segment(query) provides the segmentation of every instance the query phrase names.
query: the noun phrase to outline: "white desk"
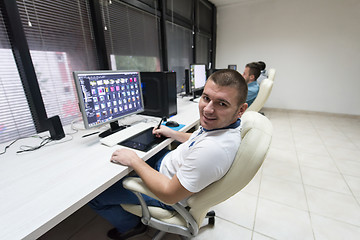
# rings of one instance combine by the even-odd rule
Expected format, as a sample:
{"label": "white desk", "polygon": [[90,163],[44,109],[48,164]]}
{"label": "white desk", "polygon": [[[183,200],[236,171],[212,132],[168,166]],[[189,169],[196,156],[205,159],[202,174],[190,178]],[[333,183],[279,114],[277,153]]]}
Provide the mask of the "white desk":
{"label": "white desk", "polygon": [[[101,144],[97,135],[82,138],[83,134],[94,132],[86,130],[74,135],[74,139],[64,143],[46,146],[33,152],[15,154],[20,145],[37,145],[38,141],[34,142],[30,139],[22,140],[10,147],[4,155],[0,155],[0,239],[36,239],[87,203],[89,201],[130,172],[127,167],[111,163],[109,159],[113,151],[121,146],[108,147]],[[186,131],[198,123],[199,117],[197,104],[184,99],[178,99],[178,114],[170,119],[186,125],[181,131]],[[146,160],[173,141],[168,139],[147,153],[138,151],[138,155]],[[2,144],[1,149],[7,144]]]}

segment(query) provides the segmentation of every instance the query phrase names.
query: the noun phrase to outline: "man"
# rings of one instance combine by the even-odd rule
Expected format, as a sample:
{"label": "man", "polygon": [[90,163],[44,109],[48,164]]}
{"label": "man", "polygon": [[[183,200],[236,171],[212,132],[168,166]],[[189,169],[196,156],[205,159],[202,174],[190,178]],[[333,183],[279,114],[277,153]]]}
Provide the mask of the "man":
{"label": "man", "polygon": [[[188,197],[223,177],[230,167],[240,144],[240,118],[247,108],[245,101],[247,94],[247,86],[243,77],[236,71],[227,69],[216,72],[209,77],[199,102],[200,128],[192,134],[175,131],[165,126],[154,128],[153,133],[157,136],[162,135],[183,142],[174,150],[167,153],[161,152],[146,162],[139,158],[134,151],[127,149],[116,150],[111,157],[110,161],[132,167],[148,188],[160,199],[170,205],[180,201],[185,205]],[[108,232],[108,236],[113,239],[126,239],[146,231],[146,227],[141,223],[140,218],[123,210],[119,204],[124,203],[138,203],[134,194],[122,187],[122,181],[119,181],[89,203],[94,209],[116,227]],[[144,196],[146,202],[150,205],[171,209],[171,207],[147,196]]]}
{"label": "man", "polygon": [[259,64],[255,62],[251,62],[253,63],[248,63],[245,68],[243,74],[243,76],[245,80],[248,85],[248,93],[247,97],[246,102],[248,105],[249,106],[253,103],[258,94],[259,89],[259,85],[256,80],[260,76],[261,70]]}

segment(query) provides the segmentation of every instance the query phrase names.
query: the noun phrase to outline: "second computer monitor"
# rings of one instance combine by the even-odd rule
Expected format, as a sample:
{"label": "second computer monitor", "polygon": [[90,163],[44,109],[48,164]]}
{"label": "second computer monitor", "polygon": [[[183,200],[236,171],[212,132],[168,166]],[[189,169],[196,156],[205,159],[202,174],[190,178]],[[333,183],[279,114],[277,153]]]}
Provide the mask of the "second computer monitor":
{"label": "second computer monitor", "polygon": [[237,70],[237,65],[233,64],[232,65],[228,65],[228,69]]}
{"label": "second computer monitor", "polygon": [[203,89],[205,85],[205,83],[207,79],[206,69],[206,65],[204,64],[191,64],[190,67],[190,82],[191,90],[192,92]]}

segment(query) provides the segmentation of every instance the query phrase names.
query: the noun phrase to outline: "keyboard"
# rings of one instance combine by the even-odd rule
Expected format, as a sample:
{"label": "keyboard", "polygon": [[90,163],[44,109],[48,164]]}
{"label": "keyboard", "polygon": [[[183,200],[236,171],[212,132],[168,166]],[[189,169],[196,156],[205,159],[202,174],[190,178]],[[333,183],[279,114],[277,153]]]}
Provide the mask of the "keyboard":
{"label": "keyboard", "polygon": [[139,123],[132,126],[126,128],[101,139],[100,140],[101,143],[107,146],[111,147],[117,145],[118,143],[123,141],[133,136],[138,134],[138,133],[142,132],[150,127],[149,123]]}

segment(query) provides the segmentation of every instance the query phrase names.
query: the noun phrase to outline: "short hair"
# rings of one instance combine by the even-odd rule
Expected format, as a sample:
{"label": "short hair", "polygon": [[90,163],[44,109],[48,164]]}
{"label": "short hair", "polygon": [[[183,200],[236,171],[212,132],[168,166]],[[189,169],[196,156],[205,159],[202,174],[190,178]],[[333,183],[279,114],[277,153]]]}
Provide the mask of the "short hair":
{"label": "short hair", "polygon": [[265,70],[266,66],[266,65],[263,61],[259,61],[257,62],[260,67],[261,72],[263,70]]}
{"label": "short hair", "polygon": [[249,76],[252,75],[256,76],[255,77],[255,80],[260,76],[261,72],[261,67],[258,62],[254,62],[246,64],[246,67],[250,68],[249,69]]}
{"label": "short hair", "polygon": [[236,88],[238,91],[238,106],[239,106],[244,103],[245,103],[247,97],[248,87],[246,82],[244,78],[240,73],[235,70],[229,69],[224,69],[215,72],[209,76],[208,80],[211,80],[216,84],[220,86],[228,86]]}

